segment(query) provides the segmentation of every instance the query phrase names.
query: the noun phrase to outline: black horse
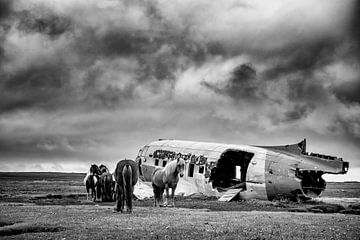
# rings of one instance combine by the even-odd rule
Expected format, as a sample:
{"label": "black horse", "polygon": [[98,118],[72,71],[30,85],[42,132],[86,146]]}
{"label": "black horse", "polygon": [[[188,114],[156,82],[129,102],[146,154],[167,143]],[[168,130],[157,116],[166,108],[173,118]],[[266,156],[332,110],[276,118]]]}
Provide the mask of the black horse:
{"label": "black horse", "polygon": [[132,214],[132,197],[134,189],[134,185],[138,182],[138,169],[135,161],[131,160],[120,160],[117,165],[115,172],[116,188],[117,202],[115,211],[120,212],[118,211],[124,212],[125,198],[126,200],[127,212]]}

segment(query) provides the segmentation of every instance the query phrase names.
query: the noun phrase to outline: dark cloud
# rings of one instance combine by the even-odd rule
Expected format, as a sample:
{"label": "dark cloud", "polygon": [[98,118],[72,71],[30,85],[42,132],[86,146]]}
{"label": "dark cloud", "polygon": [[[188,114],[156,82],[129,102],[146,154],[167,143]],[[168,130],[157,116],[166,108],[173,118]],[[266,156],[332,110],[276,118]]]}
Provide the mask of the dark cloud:
{"label": "dark cloud", "polygon": [[220,94],[226,95],[236,100],[242,99],[246,99],[250,100],[257,99],[261,97],[266,98],[263,92],[261,92],[259,86],[261,83],[257,80],[256,75],[256,71],[252,65],[250,63],[246,64],[241,64],[234,68],[229,78],[226,82],[224,86],[218,86],[209,83],[205,81],[202,81],[202,85]]}
{"label": "dark cloud", "polygon": [[295,75],[292,79],[290,76],[287,82],[288,84],[288,99],[295,102],[299,101],[318,102],[323,101],[328,98],[328,90],[324,86],[322,82],[314,76],[305,74],[306,75]]}
{"label": "dark cloud", "polygon": [[328,130],[334,133],[346,136],[346,141],[348,141],[352,144],[354,144],[357,148],[360,144],[360,120],[357,114],[353,115],[349,115],[351,116],[344,115],[340,115],[336,116],[336,117],[332,123],[328,128]]}
{"label": "dark cloud", "polygon": [[270,64],[271,67],[265,70],[262,74],[264,79],[269,80],[276,80],[282,76],[285,76],[289,74],[310,74],[319,69],[334,61],[334,59],[336,52],[336,48],[340,46],[338,39],[326,38],[322,38],[316,40],[312,42],[297,42],[280,50],[277,52],[272,52],[269,56],[275,60],[276,64]]}
{"label": "dark cloud", "polygon": [[88,55],[92,54],[97,55],[109,57],[124,56],[128,56],[132,55],[143,54],[151,52],[158,48],[158,43],[155,41],[151,41],[151,37],[145,32],[135,32],[124,29],[109,29],[109,31],[104,33],[99,36],[95,35],[96,29],[89,28],[83,31],[78,44],[82,52]]}
{"label": "dark cloud", "polygon": [[42,13],[37,14],[32,11],[26,10],[20,11],[16,13],[16,16],[19,21],[18,26],[18,30],[26,32],[37,32],[54,38],[59,36],[72,29],[72,25],[71,21],[68,17],[62,16],[57,15],[49,9],[43,9]]}
{"label": "dark cloud", "polygon": [[101,143],[90,139],[86,139],[82,137],[76,136],[64,136],[58,135],[56,136],[36,136],[7,139],[0,139],[0,151],[4,157],[5,156],[16,154],[18,157],[39,158],[46,158],[49,160],[62,156],[64,162],[67,158],[76,156],[81,159],[91,158],[98,157],[96,153],[97,149],[101,147]]}
{"label": "dark cloud", "polygon": [[360,78],[354,81],[346,82],[340,84],[336,86],[334,86],[333,91],[336,96],[342,101],[345,103],[355,103],[360,104]]}
{"label": "dark cloud", "polygon": [[360,0],[359,2],[358,0],[353,2],[352,11],[350,16],[350,20],[348,25],[349,27],[349,32],[352,38],[355,43],[355,46],[353,50],[355,51],[354,54],[357,55],[359,61],[360,59],[360,58],[359,54],[357,54],[360,49],[360,27],[359,29],[360,23],[360,13],[359,15],[360,9]]}
{"label": "dark cloud", "polygon": [[30,108],[34,107],[41,108],[50,108],[56,106],[61,98],[63,100],[69,97],[64,94],[69,94],[69,73],[68,66],[63,63],[49,63],[51,64],[35,65],[21,71],[11,73],[1,74],[3,81],[0,85],[0,91],[5,99],[0,102],[0,113]]}
{"label": "dark cloud", "polygon": [[95,97],[100,105],[109,108],[114,108],[118,107],[122,100],[126,101],[126,100],[134,98],[133,97],[133,86],[129,86],[125,89],[120,89],[116,87],[112,86],[107,86],[105,90],[99,91],[95,93]]}
{"label": "dark cloud", "polygon": [[3,19],[5,19],[10,16],[10,15],[12,11],[12,5],[14,1],[10,0],[0,0],[0,22]]}
{"label": "dark cloud", "polygon": [[296,104],[293,109],[290,110],[285,113],[285,119],[282,121],[296,121],[307,117],[309,113],[311,113],[314,109],[315,108],[313,105],[309,104],[310,105],[304,104]]}

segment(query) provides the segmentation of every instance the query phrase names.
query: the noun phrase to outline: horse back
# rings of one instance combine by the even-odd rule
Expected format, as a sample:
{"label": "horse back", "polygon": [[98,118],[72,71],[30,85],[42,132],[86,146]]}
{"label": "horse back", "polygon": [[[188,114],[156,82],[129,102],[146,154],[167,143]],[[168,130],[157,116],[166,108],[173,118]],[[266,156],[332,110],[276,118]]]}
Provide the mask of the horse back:
{"label": "horse back", "polygon": [[131,167],[132,177],[132,184],[133,186],[137,183],[138,179],[138,169],[136,164],[135,161],[131,160],[120,160],[117,164],[115,172],[115,181],[119,184],[123,186],[123,172],[126,165],[129,165],[130,169]]}
{"label": "horse back", "polygon": [[100,176],[101,182],[102,184],[111,183],[113,182],[112,175],[109,173],[104,173]]}

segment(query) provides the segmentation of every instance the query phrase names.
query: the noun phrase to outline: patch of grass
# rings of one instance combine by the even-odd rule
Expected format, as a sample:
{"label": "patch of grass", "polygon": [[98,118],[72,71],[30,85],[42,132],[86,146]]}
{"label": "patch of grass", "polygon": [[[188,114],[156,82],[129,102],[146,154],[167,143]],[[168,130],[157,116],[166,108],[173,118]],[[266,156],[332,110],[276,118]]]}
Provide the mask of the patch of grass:
{"label": "patch of grass", "polygon": [[15,223],[17,224],[10,225],[3,227],[0,228],[0,236],[8,236],[17,235],[25,233],[29,233],[46,232],[57,232],[65,230],[65,228],[59,226],[55,226],[44,224],[37,224],[19,223]]}
{"label": "patch of grass", "polygon": [[324,205],[319,205],[308,208],[309,211],[316,210],[314,209],[320,210],[324,213],[337,213],[341,211],[346,209],[342,206],[337,204],[322,204]]}
{"label": "patch of grass", "polygon": [[0,227],[7,226],[15,224],[14,222],[10,221],[5,221],[7,220],[3,221],[5,220],[0,220]]}

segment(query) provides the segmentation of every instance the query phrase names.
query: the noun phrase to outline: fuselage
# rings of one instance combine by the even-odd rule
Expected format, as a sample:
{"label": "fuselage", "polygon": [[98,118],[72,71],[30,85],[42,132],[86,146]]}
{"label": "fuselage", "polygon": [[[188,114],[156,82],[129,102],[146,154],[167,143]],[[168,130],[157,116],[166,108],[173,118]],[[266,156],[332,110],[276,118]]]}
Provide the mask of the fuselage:
{"label": "fuselage", "polygon": [[151,175],[155,168],[165,166],[168,162],[180,157],[184,159],[186,164],[184,177],[179,181],[178,188],[183,194],[188,195],[199,193],[206,195],[220,196],[231,189],[239,189],[239,199],[250,199],[254,198],[270,200],[283,197],[296,199],[319,196],[324,191],[326,184],[322,177],[325,172],[335,174],[346,173],[349,164],[338,158],[327,156],[327,159],[305,153],[305,148],[297,147],[301,143],[297,144],[275,147],[261,147],[245,145],[199,142],[172,140],[159,140],[146,145],[140,150],[136,160],[139,166],[140,177],[145,181],[151,181]]}

